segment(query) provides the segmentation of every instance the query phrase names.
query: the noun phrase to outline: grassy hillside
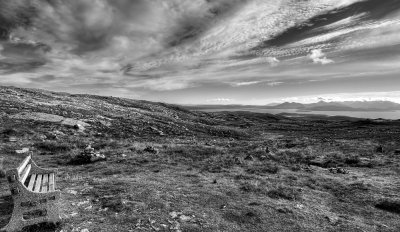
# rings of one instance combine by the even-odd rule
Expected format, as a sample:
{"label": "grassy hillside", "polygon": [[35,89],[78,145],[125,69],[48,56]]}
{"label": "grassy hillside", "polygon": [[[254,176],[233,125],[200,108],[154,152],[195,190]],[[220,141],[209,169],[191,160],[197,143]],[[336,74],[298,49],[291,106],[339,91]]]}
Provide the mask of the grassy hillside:
{"label": "grassy hillside", "polygon": [[[14,152],[22,148],[29,148],[34,154],[34,158],[40,166],[58,168],[57,186],[62,192],[61,209],[63,221],[60,227],[31,227],[28,231],[80,231],[84,229],[91,231],[358,231],[400,231],[400,154],[395,153],[400,147],[400,121],[366,120],[338,117],[313,116],[296,118],[245,112],[208,113],[189,111],[174,105],[108,97],[77,95],[0,86],[0,156],[4,157],[4,169],[16,167],[26,155]],[[97,151],[107,156],[106,161],[83,165],[73,165],[69,162],[89,144]],[[12,210],[12,204],[6,179],[0,179],[0,228],[6,224]]]}

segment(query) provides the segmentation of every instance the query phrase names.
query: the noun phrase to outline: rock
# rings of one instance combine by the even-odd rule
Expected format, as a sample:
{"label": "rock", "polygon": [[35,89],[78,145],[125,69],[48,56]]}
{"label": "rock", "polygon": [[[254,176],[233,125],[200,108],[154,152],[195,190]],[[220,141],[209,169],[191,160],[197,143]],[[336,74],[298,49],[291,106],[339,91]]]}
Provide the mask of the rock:
{"label": "rock", "polygon": [[156,149],[156,148],[151,146],[147,146],[144,150],[144,152],[146,152],[156,154],[158,153],[158,149]]}
{"label": "rock", "polygon": [[70,190],[66,192],[70,193],[68,194],[77,195],[78,193],[78,192],[74,190]]}
{"label": "rock", "polygon": [[242,160],[238,157],[234,157],[234,163],[237,165],[241,165],[242,164]]}
{"label": "rock", "polygon": [[102,154],[98,153],[94,153],[93,155],[92,153],[90,160],[92,163],[100,161],[104,161],[106,160],[106,156]]}
{"label": "rock", "polygon": [[249,161],[253,161],[254,159],[255,158],[251,155],[248,155],[243,159]]}
{"label": "rock", "polygon": [[376,146],[376,152],[379,153],[383,153],[384,150],[382,146],[380,144],[377,148]]}
{"label": "rock", "polygon": [[180,213],[173,211],[174,212],[170,212],[169,215],[172,216],[170,217],[174,219],[179,217]]}
{"label": "rock", "polygon": [[29,152],[29,148],[23,148],[20,150],[19,150],[14,151],[18,154],[24,154]]}
{"label": "rock", "polygon": [[339,219],[339,217],[337,216],[325,216],[325,217],[329,222],[330,224],[335,225],[338,223]]}
{"label": "rock", "polygon": [[268,157],[265,155],[261,155],[259,158],[261,161],[266,160],[267,160]]}
{"label": "rock", "polygon": [[1,167],[0,169],[0,178],[5,178],[6,177],[6,173]]}
{"label": "rock", "polygon": [[81,154],[78,155],[71,160],[70,163],[79,165],[82,164],[94,163],[95,162],[104,161],[106,160],[106,156],[97,152],[94,151],[96,150],[89,145],[88,145]]}
{"label": "rock", "polygon": [[156,133],[161,136],[164,136],[165,135],[163,131],[159,130],[159,129],[154,127],[150,127],[150,130],[154,131]]}
{"label": "rock", "polygon": [[192,218],[192,217],[184,215],[180,215],[179,219],[183,222],[186,222],[191,220]]}
{"label": "rock", "polygon": [[334,174],[347,174],[349,173],[346,169],[342,168],[330,168],[329,171]]}
{"label": "rock", "polygon": [[79,124],[75,124],[74,127],[74,129],[81,131],[84,131],[85,129],[85,127],[83,125]]}

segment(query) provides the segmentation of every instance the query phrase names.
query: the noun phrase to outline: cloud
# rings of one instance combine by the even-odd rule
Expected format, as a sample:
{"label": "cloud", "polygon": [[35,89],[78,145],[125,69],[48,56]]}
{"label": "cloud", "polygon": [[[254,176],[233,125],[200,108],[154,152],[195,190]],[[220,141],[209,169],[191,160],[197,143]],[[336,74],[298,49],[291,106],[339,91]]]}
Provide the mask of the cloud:
{"label": "cloud", "polygon": [[268,63],[272,66],[277,66],[278,64],[279,62],[280,64],[280,60],[275,57],[267,57],[266,59]]}
{"label": "cloud", "polygon": [[213,99],[209,99],[205,101],[207,102],[212,103],[227,103],[235,101],[233,100],[235,99],[225,98],[217,98]]}
{"label": "cloud", "polygon": [[313,60],[314,63],[319,63],[323,65],[327,64],[334,63],[334,61],[330,59],[328,59],[322,51],[321,49],[314,49],[313,51],[312,49],[310,56],[309,54],[309,58]]}
{"label": "cloud", "polygon": [[244,82],[232,83],[231,85],[235,87],[247,86],[254,85],[260,83],[260,81],[250,81],[248,82]]}
{"label": "cloud", "polygon": [[267,85],[272,87],[277,86],[284,84],[284,82],[268,82]]}
{"label": "cloud", "polygon": [[0,43],[0,59],[6,58],[2,55],[2,51],[4,50],[4,48]]}

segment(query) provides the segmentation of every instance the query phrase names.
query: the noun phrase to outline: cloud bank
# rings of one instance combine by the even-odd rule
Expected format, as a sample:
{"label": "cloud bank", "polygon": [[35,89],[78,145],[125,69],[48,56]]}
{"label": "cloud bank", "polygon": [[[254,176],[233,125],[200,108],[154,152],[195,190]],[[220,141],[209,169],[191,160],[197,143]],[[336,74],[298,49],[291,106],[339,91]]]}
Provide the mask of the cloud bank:
{"label": "cloud bank", "polygon": [[[230,88],[243,91],[240,97],[249,99],[258,88],[281,89],[280,94],[290,93],[302,86],[304,93],[309,91],[306,83],[321,83],[320,89],[327,88],[321,84],[340,79],[346,83],[361,77],[369,78],[378,74],[390,78],[399,72],[398,52],[400,41],[400,2],[396,0],[311,0],[307,1],[287,0],[117,0],[0,0],[0,84],[35,87],[75,92],[108,93],[113,95],[151,99],[164,99],[179,103],[182,94],[196,98],[191,89],[208,94],[212,91],[231,91]],[[228,99],[238,99],[233,95]]]}

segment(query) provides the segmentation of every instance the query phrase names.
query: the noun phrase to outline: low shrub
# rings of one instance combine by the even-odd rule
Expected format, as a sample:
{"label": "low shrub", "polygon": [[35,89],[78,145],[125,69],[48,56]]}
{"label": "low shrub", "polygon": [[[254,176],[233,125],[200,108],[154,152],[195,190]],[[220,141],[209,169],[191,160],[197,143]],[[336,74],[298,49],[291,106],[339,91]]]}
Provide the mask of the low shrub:
{"label": "low shrub", "polygon": [[71,150],[75,147],[73,145],[66,143],[54,141],[44,141],[46,142],[42,142],[35,145],[36,148],[43,151],[55,153],[66,152]]}
{"label": "low shrub", "polygon": [[274,189],[267,192],[267,194],[270,198],[279,199],[284,199],[293,201],[294,200],[300,200],[301,198],[301,191],[302,190],[284,186],[280,186],[276,189]]}
{"label": "low shrub", "polygon": [[247,173],[252,174],[260,175],[267,174],[276,174],[280,171],[280,167],[278,165],[271,163],[267,163],[260,165],[256,165],[248,168],[246,171]]}
{"label": "low shrub", "polygon": [[400,201],[391,200],[387,199],[385,199],[375,205],[376,208],[390,212],[398,214],[400,214]]}

